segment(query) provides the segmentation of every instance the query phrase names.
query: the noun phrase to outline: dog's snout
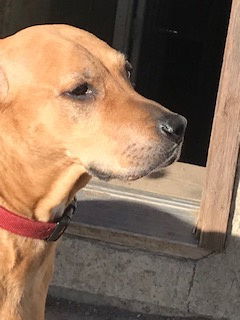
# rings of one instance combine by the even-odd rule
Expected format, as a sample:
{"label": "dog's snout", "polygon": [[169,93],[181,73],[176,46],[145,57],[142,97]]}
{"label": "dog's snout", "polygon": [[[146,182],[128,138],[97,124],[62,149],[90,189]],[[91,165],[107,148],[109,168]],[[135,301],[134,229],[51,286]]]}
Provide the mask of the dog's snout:
{"label": "dog's snout", "polygon": [[171,140],[176,143],[179,143],[183,138],[187,123],[187,119],[182,116],[177,114],[171,114],[161,118],[158,122],[158,126],[161,133],[165,135]]}

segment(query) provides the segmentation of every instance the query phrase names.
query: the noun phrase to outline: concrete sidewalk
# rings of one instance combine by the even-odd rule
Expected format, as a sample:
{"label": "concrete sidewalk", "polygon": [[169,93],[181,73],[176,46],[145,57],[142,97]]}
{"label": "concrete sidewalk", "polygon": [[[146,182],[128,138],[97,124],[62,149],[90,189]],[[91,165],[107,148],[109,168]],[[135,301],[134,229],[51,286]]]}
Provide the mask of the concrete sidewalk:
{"label": "concrete sidewalk", "polygon": [[67,300],[48,298],[47,306],[46,311],[46,320],[205,320],[208,318],[195,317],[197,318],[168,317],[164,317],[157,315],[147,315],[139,313],[134,313],[112,307],[98,306],[89,305],[85,304],[79,304],[67,301]]}

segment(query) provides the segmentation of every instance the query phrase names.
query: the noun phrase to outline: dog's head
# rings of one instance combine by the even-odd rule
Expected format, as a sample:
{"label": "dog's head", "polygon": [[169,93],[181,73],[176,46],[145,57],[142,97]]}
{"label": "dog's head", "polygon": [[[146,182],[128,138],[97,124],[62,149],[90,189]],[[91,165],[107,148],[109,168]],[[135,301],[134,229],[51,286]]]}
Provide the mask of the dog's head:
{"label": "dog's head", "polygon": [[181,116],[171,112],[156,102],[147,99],[137,93],[133,88],[130,81],[130,66],[123,55],[110,47],[104,42],[87,32],[73,27],[62,25],[45,25],[31,27],[1,41],[2,47],[0,54],[0,112],[7,118],[11,113],[11,128],[24,138],[23,142],[25,149],[31,152],[34,157],[39,157],[39,161],[46,156],[50,157],[53,161],[62,157],[81,164],[89,174],[105,179],[113,178],[128,179],[136,179],[148,174],[157,167],[164,167],[178,159],[182,144],[187,120]]}

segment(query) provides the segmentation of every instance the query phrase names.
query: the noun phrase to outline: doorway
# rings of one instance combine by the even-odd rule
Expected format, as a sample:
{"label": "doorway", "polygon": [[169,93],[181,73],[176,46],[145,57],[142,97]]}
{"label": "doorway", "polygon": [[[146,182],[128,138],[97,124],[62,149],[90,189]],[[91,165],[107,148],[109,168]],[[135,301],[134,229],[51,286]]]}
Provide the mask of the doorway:
{"label": "doorway", "polygon": [[227,0],[153,0],[146,1],[141,41],[136,78],[136,88],[142,94],[158,102],[172,110],[185,116],[188,120],[188,125],[182,155],[180,160],[184,162],[202,166],[206,165],[209,141],[222,62],[227,29],[231,5],[231,1]]}

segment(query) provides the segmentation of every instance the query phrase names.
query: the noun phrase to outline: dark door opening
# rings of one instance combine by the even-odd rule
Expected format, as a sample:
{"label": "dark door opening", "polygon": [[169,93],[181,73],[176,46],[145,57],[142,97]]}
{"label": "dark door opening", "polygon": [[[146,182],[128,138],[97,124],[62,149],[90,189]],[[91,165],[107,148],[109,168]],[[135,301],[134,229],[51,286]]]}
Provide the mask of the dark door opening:
{"label": "dark door opening", "polygon": [[174,111],[184,115],[188,120],[188,126],[181,161],[204,166],[206,162],[212,122],[221,68],[228,22],[230,12],[231,0],[151,0],[146,2],[142,37],[136,77],[136,88],[140,93],[157,101]]}

